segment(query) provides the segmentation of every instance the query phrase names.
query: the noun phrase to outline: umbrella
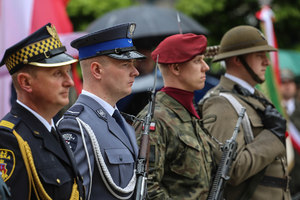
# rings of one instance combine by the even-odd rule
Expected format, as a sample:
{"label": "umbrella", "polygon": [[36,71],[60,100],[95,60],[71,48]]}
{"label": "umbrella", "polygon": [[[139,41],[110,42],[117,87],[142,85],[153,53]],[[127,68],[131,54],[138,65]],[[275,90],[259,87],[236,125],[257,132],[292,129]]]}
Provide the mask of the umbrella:
{"label": "umbrella", "polygon": [[[97,19],[89,25],[86,31],[88,32],[92,32],[110,27],[118,24],[132,22],[136,23],[136,29],[134,35],[135,45],[139,47],[140,41],[147,42],[147,44],[143,43],[142,45],[148,47],[152,47],[157,45],[161,40],[170,35],[179,34],[181,29],[183,33],[208,34],[208,30],[201,25],[193,19],[174,9],[164,7],[160,7],[146,4],[146,5],[133,6],[131,7],[115,10],[108,13]],[[178,24],[178,17],[180,22]]]}
{"label": "umbrella", "polygon": [[[134,44],[139,50],[144,49],[151,50],[155,47],[166,37],[174,34],[183,33],[208,34],[208,30],[191,18],[174,9],[163,7],[159,7],[152,5],[147,4],[143,5],[135,6],[112,11],[102,16],[91,23],[86,30],[88,32],[93,32],[114,26],[119,24],[131,22],[136,23],[136,28],[133,39],[134,40]],[[148,95],[147,90],[153,86],[154,73],[143,75],[136,78],[132,88],[133,92],[132,94],[123,99],[118,102],[118,108],[124,112],[135,115],[147,104],[147,97]],[[162,76],[158,73],[156,88],[159,89],[163,86]]]}

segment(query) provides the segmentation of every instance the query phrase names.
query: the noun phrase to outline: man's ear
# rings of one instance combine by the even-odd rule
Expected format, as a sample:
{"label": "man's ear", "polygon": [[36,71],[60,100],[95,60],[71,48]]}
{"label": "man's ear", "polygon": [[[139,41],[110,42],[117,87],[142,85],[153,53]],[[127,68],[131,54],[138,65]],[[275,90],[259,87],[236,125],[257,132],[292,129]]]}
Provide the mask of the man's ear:
{"label": "man's ear", "polygon": [[179,75],[180,73],[180,69],[179,64],[169,64],[168,67],[171,72],[175,75]]}
{"label": "man's ear", "polygon": [[234,58],[233,56],[233,61],[236,66],[240,66],[244,65],[242,64],[240,56],[235,56]]}
{"label": "man's ear", "polygon": [[20,73],[17,76],[17,81],[21,89],[25,90],[27,92],[32,92],[32,79],[33,79],[31,75],[27,73],[22,73],[24,72]]}
{"label": "man's ear", "polygon": [[97,79],[101,79],[103,71],[103,66],[98,62],[92,62],[90,66],[91,74]]}

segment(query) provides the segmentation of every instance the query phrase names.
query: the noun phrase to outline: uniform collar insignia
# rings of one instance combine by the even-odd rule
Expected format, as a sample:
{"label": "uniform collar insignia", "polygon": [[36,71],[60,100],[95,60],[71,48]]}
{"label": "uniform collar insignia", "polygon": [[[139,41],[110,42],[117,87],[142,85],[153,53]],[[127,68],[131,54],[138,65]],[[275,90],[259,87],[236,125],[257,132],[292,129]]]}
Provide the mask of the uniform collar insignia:
{"label": "uniform collar insignia", "polygon": [[96,111],[97,115],[101,118],[106,121],[107,119],[106,113],[102,110],[104,109],[99,109],[97,110]]}

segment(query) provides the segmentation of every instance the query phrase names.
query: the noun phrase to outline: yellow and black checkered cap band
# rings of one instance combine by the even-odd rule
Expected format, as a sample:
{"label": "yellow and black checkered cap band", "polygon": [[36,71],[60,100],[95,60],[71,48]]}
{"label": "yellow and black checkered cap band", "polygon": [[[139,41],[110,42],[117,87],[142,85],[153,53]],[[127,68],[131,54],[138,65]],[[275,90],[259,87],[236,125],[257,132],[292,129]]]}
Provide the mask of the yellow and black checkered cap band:
{"label": "yellow and black checkered cap band", "polygon": [[9,56],[5,62],[9,72],[10,71],[14,69],[14,68],[20,64],[27,64],[30,62],[30,58],[34,57],[40,54],[44,54],[49,51],[63,46],[61,42],[57,39],[53,37],[50,37],[31,44],[21,49],[10,56]]}

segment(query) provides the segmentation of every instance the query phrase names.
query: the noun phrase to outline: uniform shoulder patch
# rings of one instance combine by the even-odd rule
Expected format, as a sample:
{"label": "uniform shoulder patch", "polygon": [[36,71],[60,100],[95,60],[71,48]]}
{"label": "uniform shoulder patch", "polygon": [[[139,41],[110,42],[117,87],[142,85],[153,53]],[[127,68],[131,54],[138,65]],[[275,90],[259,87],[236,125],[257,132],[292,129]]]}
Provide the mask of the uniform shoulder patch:
{"label": "uniform shoulder patch", "polygon": [[15,161],[15,157],[14,152],[8,149],[0,149],[0,171],[2,174],[2,178],[4,181],[5,182],[10,178],[14,171],[16,162]]}
{"label": "uniform shoulder patch", "polygon": [[74,153],[75,149],[76,150],[78,139],[76,134],[70,133],[66,133],[62,134],[62,136],[64,140]]}

